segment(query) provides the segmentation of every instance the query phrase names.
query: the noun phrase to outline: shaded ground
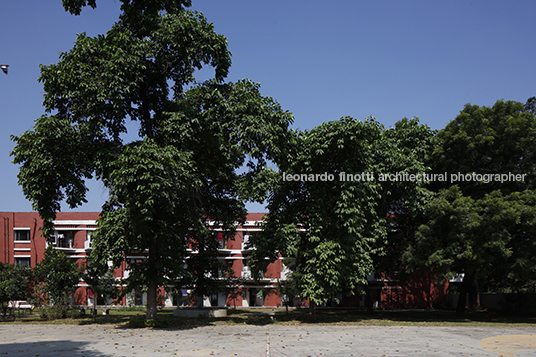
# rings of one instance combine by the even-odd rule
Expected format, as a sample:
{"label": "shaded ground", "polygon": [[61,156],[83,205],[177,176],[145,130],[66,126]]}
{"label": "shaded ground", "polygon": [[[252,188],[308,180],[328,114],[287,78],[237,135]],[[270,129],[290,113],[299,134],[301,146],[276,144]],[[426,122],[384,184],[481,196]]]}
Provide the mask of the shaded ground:
{"label": "shaded ground", "polygon": [[[536,317],[503,315],[490,312],[476,312],[468,313],[462,318],[456,317],[453,311],[445,310],[377,310],[370,312],[359,310],[327,310],[319,309],[315,316],[310,315],[307,310],[296,310],[287,312],[283,309],[229,309],[227,318],[205,318],[189,319],[173,317],[172,310],[163,310],[158,313],[159,318],[157,326],[162,327],[177,327],[244,324],[251,325],[291,325],[314,324],[400,326],[494,326],[505,325],[536,326]],[[145,327],[145,309],[120,309],[112,311],[106,316],[100,314],[96,316],[86,315],[82,318],[51,321],[42,321],[40,317],[36,315],[18,317],[14,324],[69,324],[84,325],[103,324],[126,325],[130,322],[132,327]],[[275,312],[274,322],[268,317],[251,317],[252,312]],[[13,323],[9,318],[6,322]]]}

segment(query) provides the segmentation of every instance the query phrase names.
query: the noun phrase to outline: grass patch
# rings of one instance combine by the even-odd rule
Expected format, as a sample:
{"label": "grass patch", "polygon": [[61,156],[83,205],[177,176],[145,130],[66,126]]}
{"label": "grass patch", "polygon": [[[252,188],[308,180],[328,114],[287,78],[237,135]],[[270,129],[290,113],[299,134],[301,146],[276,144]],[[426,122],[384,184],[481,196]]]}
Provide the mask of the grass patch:
{"label": "grass patch", "polygon": [[[462,318],[455,316],[454,311],[444,310],[377,310],[370,312],[361,310],[325,309],[318,309],[315,316],[309,314],[308,310],[294,310],[287,312],[283,309],[227,309],[228,316],[221,318],[200,317],[196,318],[181,318],[173,316],[172,309],[164,309],[158,312],[156,320],[145,320],[145,309],[135,308],[137,309],[111,309],[109,315],[99,314],[95,316],[90,315],[88,309],[85,316],[76,318],[68,318],[48,321],[44,321],[37,314],[22,316],[15,321],[6,321],[6,323],[25,324],[71,324],[76,325],[111,324],[127,328],[143,328],[147,327],[162,328],[214,325],[234,325],[239,324],[262,325],[272,324],[287,325],[301,325],[305,324],[324,325],[401,326],[500,326],[505,325],[536,326],[536,317],[504,315],[485,311],[468,313]],[[274,312],[275,316],[273,322],[269,316],[251,317],[253,312]]]}

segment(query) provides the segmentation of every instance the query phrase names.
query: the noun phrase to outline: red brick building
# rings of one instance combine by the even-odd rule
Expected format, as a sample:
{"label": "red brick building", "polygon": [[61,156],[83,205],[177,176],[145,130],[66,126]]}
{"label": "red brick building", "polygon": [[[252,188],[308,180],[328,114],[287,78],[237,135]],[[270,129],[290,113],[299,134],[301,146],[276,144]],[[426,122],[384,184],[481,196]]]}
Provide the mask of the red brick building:
{"label": "red brick building", "polygon": [[[236,277],[240,278],[239,295],[232,297],[224,292],[204,297],[204,306],[235,306],[240,307],[263,306],[281,306],[281,298],[277,292],[277,282],[285,280],[289,272],[280,259],[270,264],[262,279],[256,283],[253,279],[248,262],[249,249],[245,248],[249,237],[260,231],[258,224],[263,218],[263,213],[250,213],[244,225],[238,226],[235,237],[228,237],[223,234],[217,234],[219,245],[219,258],[233,268]],[[34,267],[44,256],[45,249],[49,243],[41,235],[42,221],[36,212],[0,212],[2,223],[0,234],[0,262],[27,265]],[[432,303],[446,294],[448,284],[436,286],[433,278],[414,279],[413,284],[401,286],[399,282],[370,274],[368,281],[373,303],[376,307],[431,307]],[[99,217],[98,212],[59,212],[54,223],[54,235],[51,244],[81,266],[85,265],[88,255],[92,248],[91,233],[97,228],[96,221]],[[365,299],[363,295],[354,295],[349,291],[340,293],[341,307],[352,307],[365,306]],[[80,304],[92,304],[91,293],[85,283],[81,282],[75,294],[75,301]],[[146,305],[145,294],[139,290],[129,294],[123,300],[121,304]],[[129,272],[124,261],[122,266],[113,273],[119,286],[122,279],[128,277]],[[165,306],[171,306],[184,303],[183,296],[171,296],[162,291],[165,296]],[[125,260],[134,259],[144,259],[144,256],[127,256]],[[183,290],[181,295],[187,295],[189,291]]]}
{"label": "red brick building", "polygon": [[[216,295],[205,297],[204,306],[235,306],[239,307],[260,306],[281,306],[281,299],[275,288],[278,280],[285,278],[280,260],[269,265],[267,271],[259,282],[254,282],[248,263],[248,250],[245,245],[250,235],[254,234],[260,230],[257,223],[264,216],[260,213],[249,214],[246,224],[238,227],[236,237],[230,238],[223,234],[219,235],[219,254],[218,259],[224,260],[233,268],[236,277],[242,278],[241,294],[232,299],[222,292]],[[34,267],[44,256],[44,252],[49,243],[41,235],[42,221],[36,212],[0,212],[2,223],[0,234],[0,261],[6,263],[27,265]],[[92,248],[91,233],[97,228],[96,221],[99,217],[99,212],[59,212],[54,223],[54,236],[51,244],[57,249],[63,252],[81,266],[85,265],[88,255]],[[92,304],[91,294],[85,283],[81,282],[75,294],[76,302],[82,304]],[[121,303],[126,304],[145,305],[145,294],[140,291],[128,295]],[[122,266],[113,273],[120,286],[122,278],[128,277],[129,272],[124,261]],[[170,306],[180,304],[180,297],[166,294],[165,305]],[[127,256],[126,259],[144,259],[144,256]]]}

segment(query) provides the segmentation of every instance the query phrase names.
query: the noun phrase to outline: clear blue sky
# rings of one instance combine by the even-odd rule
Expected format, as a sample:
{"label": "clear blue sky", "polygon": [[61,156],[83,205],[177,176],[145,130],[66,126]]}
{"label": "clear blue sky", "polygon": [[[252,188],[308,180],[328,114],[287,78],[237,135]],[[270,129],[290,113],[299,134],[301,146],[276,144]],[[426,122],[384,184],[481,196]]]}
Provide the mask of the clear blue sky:
{"label": "clear blue sky", "polygon": [[[262,94],[275,99],[295,116],[294,128],[309,129],[326,121],[338,120],[343,115],[363,120],[370,114],[388,127],[403,117],[419,116],[421,122],[440,130],[459,113],[465,103],[491,106],[498,99],[525,101],[536,94],[536,48],[534,44],[536,32],[536,0],[515,1],[479,0],[432,1],[390,0],[377,1],[343,0],[328,1],[312,0],[193,0],[192,9],[202,12],[215,26],[216,31],[226,36],[233,55],[233,63],[228,80],[233,81],[247,77],[261,84]],[[43,92],[39,77],[39,65],[57,63],[59,53],[71,49],[78,33],[84,32],[92,36],[106,32],[118,18],[120,2],[112,0],[97,0],[97,9],[85,8],[79,17],[64,12],[60,0],[0,1],[0,64],[9,64],[9,75],[0,74],[0,168],[0,211],[30,211],[31,207],[17,184],[17,167],[11,163],[9,153],[14,146],[8,136],[32,129],[34,120],[44,113],[41,103]],[[98,211],[107,194],[99,183],[93,181],[90,185],[89,203],[76,210],[82,211]]]}

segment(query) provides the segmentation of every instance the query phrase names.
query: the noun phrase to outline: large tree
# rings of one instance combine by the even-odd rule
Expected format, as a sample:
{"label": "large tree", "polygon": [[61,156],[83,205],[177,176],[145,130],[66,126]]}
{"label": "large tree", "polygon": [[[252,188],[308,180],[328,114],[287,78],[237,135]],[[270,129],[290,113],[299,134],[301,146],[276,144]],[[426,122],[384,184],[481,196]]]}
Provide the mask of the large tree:
{"label": "large tree", "polygon": [[[531,222],[527,215],[527,203],[534,189],[536,168],[536,120],[533,114],[525,111],[522,103],[507,101],[497,101],[491,108],[467,104],[457,117],[437,134],[438,146],[432,155],[431,164],[435,172],[447,173],[449,180],[434,182],[431,186],[437,191],[437,197],[426,209],[424,224],[419,228],[416,239],[410,246],[406,256],[409,267],[421,266],[435,269],[438,273],[455,272],[465,274],[457,310],[457,314],[463,314],[468,293],[470,308],[478,305],[479,279],[501,275],[498,270],[513,271],[516,264],[525,264],[527,251],[533,245],[534,238],[528,222],[520,229],[521,221]],[[522,239],[523,244],[508,245],[520,236],[519,229],[525,232]]]}
{"label": "large tree", "polygon": [[491,107],[466,104],[462,111],[438,133],[438,146],[432,156],[432,167],[435,172],[447,172],[449,176],[459,174],[525,174],[524,180],[489,181],[465,180],[442,182],[437,182],[436,189],[446,188],[452,184],[458,185],[464,195],[479,198],[495,190],[500,190],[504,193],[520,191],[534,187],[536,176],[536,121],[533,113],[525,112],[523,103],[499,100]]}
{"label": "large tree", "polygon": [[[286,153],[278,162],[281,172],[277,173],[278,181],[269,200],[269,213],[264,225],[264,231],[252,241],[256,248],[253,252],[251,262],[256,271],[265,269],[267,262],[277,259],[279,253],[292,258],[293,277],[300,295],[310,300],[312,306],[331,300],[337,300],[337,294],[346,289],[353,292],[356,288],[367,285],[367,275],[374,270],[373,257],[381,254],[392,223],[387,221],[388,215],[405,214],[413,212],[423,196],[423,180],[405,180],[399,175],[397,182],[395,174],[422,174],[427,171],[422,159],[422,153],[431,143],[432,135],[429,128],[419,125],[416,119],[400,121],[394,128],[386,129],[371,117],[364,122],[346,117],[338,121],[325,123],[309,131],[297,132],[286,148]],[[408,146],[411,141],[419,142],[419,146]]]}
{"label": "large tree", "polygon": [[[37,120],[34,130],[12,139],[18,144],[13,151],[14,162],[22,164],[18,179],[27,197],[45,220],[44,233],[48,234],[63,198],[73,208],[85,202],[85,180],[95,175],[110,191],[110,198],[105,204],[94,239],[93,262],[103,264],[111,259],[117,267],[129,252],[148,252],[148,259],[130,263],[131,274],[127,281],[130,287],[144,285],[148,288],[147,319],[155,318],[157,287],[175,282],[185,274],[184,257],[191,237],[211,235],[206,221],[215,221],[220,228],[232,231],[234,223],[245,218],[243,198],[255,189],[265,187],[263,177],[266,163],[277,150],[276,144],[284,138],[292,115],[282,111],[276,102],[259,94],[259,86],[249,81],[222,85],[231,64],[226,38],[215,33],[212,25],[199,13],[185,10],[190,1],[123,1],[120,19],[107,34],[92,38],[80,34],[72,51],[62,54],[59,64],[42,67],[41,79],[45,88],[45,108],[52,113]],[[185,94],[184,89],[194,81],[193,72],[207,64],[215,69],[214,80],[194,87]],[[139,139],[125,144],[121,137],[127,132],[128,120],[139,123]],[[77,15],[85,5],[95,6],[95,1],[64,0],[66,9]],[[245,173],[237,173],[247,163]],[[262,200],[262,192],[257,192],[257,198]]]}
{"label": "large tree", "polygon": [[[457,310],[457,314],[463,315],[469,293],[469,308],[474,308],[478,305],[479,277],[486,277],[489,285],[507,286],[513,291],[519,291],[533,283],[535,268],[536,242],[534,238],[536,219],[536,213],[534,206],[536,195],[530,190],[503,195],[500,191],[494,191],[478,199],[465,196],[457,186],[442,190],[425,208],[425,215],[430,219],[418,228],[415,241],[408,248],[404,254],[410,270],[418,271],[423,268],[435,274],[440,278],[451,277],[463,271],[464,276]],[[490,282],[490,278],[497,280]]]}

